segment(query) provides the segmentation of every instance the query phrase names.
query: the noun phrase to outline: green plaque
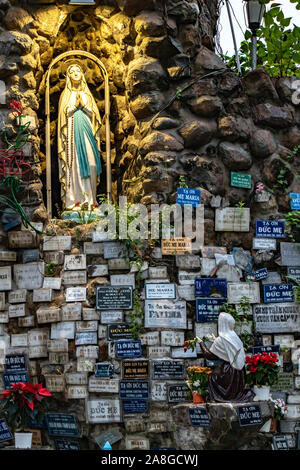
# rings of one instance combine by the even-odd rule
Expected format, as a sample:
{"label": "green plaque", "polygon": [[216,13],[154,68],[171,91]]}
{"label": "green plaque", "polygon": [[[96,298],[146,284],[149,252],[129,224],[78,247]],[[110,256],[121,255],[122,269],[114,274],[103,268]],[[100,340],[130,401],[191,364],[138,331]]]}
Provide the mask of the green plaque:
{"label": "green plaque", "polygon": [[277,384],[274,384],[274,385],[270,387],[271,391],[278,391],[293,390],[294,386],[294,377],[293,373],[288,373],[282,372],[284,373],[279,373],[278,380]]}
{"label": "green plaque", "polygon": [[251,175],[233,172],[231,172],[231,186],[249,189],[251,189]]}

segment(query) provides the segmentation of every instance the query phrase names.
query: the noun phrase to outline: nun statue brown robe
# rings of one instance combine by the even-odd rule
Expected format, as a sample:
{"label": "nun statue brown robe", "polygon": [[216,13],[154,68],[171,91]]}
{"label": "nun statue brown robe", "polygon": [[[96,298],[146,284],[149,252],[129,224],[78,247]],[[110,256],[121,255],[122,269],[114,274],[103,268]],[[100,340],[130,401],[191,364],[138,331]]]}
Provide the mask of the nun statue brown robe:
{"label": "nun statue brown robe", "polygon": [[200,345],[204,357],[209,360],[217,360],[221,361],[221,365],[217,366],[217,370],[209,376],[209,386],[208,386],[210,398],[212,401],[219,402],[251,402],[254,395],[252,391],[245,389],[246,379],[246,373],[245,368],[238,370],[232,367],[228,362],[221,359],[214,354],[201,342]]}

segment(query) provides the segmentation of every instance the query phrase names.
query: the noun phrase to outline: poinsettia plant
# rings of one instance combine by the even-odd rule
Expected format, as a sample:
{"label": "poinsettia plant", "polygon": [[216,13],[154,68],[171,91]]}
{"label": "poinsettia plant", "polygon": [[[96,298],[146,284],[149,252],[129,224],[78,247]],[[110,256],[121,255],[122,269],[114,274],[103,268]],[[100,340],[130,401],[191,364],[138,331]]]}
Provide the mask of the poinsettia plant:
{"label": "poinsettia plant", "polygon": [[251,356],[246,356],[246,360],[247,366],[246,365],[247,375],[247,383],[251,385],[264,386],[272,386],[278,381],[278,377],[280,366],[275,363],[279,362],[276,353],[269,352],[271,353],[262,352],[264,353],[255,354]]}
{"label": "poinsettia plant", "polygon": [[48,398],[52,396],[50,392],[40,384],[34,385],[30,383],[19,382],[18,384],[11,384],[11,388],[3,391],[0,400],[0,410],[4,413],[9,424],[15,430],[25,429],[29,424],[31,420],[41,422],[48,407]]}

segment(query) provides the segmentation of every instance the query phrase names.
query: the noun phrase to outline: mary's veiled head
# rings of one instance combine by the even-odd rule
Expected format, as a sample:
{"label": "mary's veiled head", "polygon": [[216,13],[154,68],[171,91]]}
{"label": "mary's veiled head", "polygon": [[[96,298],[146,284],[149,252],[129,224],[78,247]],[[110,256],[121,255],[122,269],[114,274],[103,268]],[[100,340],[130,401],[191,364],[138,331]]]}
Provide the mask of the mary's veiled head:
{"label": "mary's veiled head", "polygon": [[222,312],[219,314],[218,323],[218,330],[219,334],[222,333],[226,333],[230,331],[233,331],[235,325],[235,321],[233,317],[229,314],[224,312]]}

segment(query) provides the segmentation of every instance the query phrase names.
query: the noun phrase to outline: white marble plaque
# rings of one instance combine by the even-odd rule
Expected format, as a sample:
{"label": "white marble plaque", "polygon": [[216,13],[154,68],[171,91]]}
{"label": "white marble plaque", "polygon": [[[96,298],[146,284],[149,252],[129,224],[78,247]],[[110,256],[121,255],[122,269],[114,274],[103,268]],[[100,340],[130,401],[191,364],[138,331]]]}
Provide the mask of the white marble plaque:
{"label": "white marble plaque", "polygon": [[73,302],[86,301],[86,287],[71,287],[66,289],[66,302]]}
{"label": "white marble plaque", "polygon": [[187,301],[195,301],[194,288],[194,286],[192,285],[179,285],[177,286],[178,298]]}
{"label": "white marble plaque", "polygon": [[153,380],[151,382],[151,400],[155,402],[167,401],[167,383],[165,382]]}
{"label": "white marble plaque", "polygon": [[66,322],[73,321],[80,321],[81,319],[82,304],[80,303],[73,303],[69,304],[63,304],[61,307],[62,321]]}
{"label": "white marble plaque", "polygon": [[223,209],[216,209],[215,214],[215,231],[230,231],[245,232],[249,232],[250,216],[250,208],[236,208],[228,207]]}
{"label": "white marble plaque", "polygon": [[70,399],[83,399],[88,398],[88,390],[86,386],[82,385],[71,385],[67,387],[67,398]]}
{"label": "white marble plaque", "polygon": [[8,234],[8,243],[10,248],[28,248],[36,246],[36,233],[31,231],[9,231]]}
{"label": "white marble plaque", "polygon": [[184,332],[169,331],[165,330],[167,331],[161,331],[161,344],[164,345],[171,346],[175,346],[179,347],[184,345]]}
{"label": "white marble plaque", "polygon": [[64,262],[64,270],[68,271],[72,270],[81,270],[86,269],[86,255],[84,254],[72,254],[68,255],[65,255]]}
{"label": "white marble plaque", "polygon": [[59,322],[61,323],[53,324],[51,326],[51,339],[58,339],[62,338],[69,339],[74,339],[75,337],[75,323],[73,322]]}
{"label": "white marble plaque", "polygon": [[118,258],[124,256],[125,253],[126,255],[126,249],[124,245],[122,243],[118,242],[104,242],[104,257],[105,259]]}
{"label": "white marble plaque", "polygon": [[66,373],[65,376],[66,384],[69,385],[87,385],[88,383],[88,377],[87,373],[72,372],[70,373]]}
{"label": "white marble plaque", "polygon": [[89,386],[88,388],[90,393],[119,393],[119,379],[107,379],[99,378],[94,376],[90,376],[92,377],[89,377]]}
{"label": "white marble plaque", "polygon": [[33,292],[33,302],[37,303],[42,302],[51,302],[53,298],[53,294],[52,289],[46,288],[42,288],[40,289],[34,289]]}
{"label": "white marble plaque", "polygon": [[266,284],[280,284],[282,283],[282,279],[281,278],[280,273],[276,272],[268,271],[268,276],[264,279],[261,281],[263,285]]}
{"label": "white marble plaque", "polygon": [[99,325],[98,328],[98,338],[101,339],[106,339],[107,335],[107,326],[103,325]]}
{"label": "white marble plaque", "polygon": [[9,309],[8,314],[9,312],[9,318],[11,318],[24,317],[26,314],[26,304],[17,304],[13,305],[9,305]]}
{"label": "white marble plaque", "polygon": [[17,252],[15,251],[0,251],[0,262],[5,261],[11,262],[15,262],[17,257]]}
{"label": "white marble plaque", "polygon": [[8,266],[4,267],[0,267],[0,290],[3,291],[11,290],[12,288],[12,281],[11,266]]}
{"label": "white marble plaque", "polygon": [[124,321],[123,320],[123,312],[121,311],[101,311],[101,323],[104,324],[115,323]]}
{"label": "white marble plaque", "polygon": [[217,323],[206,323],[202,322],[204,323],[195,323],[195,336],[199,337],[200,338],[207,337],[208,335],[212,335],[217,336]]}
{"label": "white marble plaque", "polygon": [[0,292],[0,310],[5,310],[6,306],[5,297],[5,292]]}
{"label": "white marble plaque", "polygon": [[163,328],[186,329],[186,301],[175,301],[165,300],[155,301],[145,300],[145,328]]}
{"label": "white marble plaque", "polygon": [[167,266],[158,266],[156,267],[149,267],[149,275],[150,279],[163,279],[168,277]]}
{"label": "white marble plaque", "polygon": [[53,340],[48,340],[47,343],[47,347],[49,352],[68,352],[68,340],[66,339],[57,339]]}
{"label": "white marble plaque", "polygon": [[125,446],[126,450],[149,450],[150,448],[150,442],[148,438],[137,436],[126,436],[125,441]]}
{"label": "white marble plaque", "polygon": [[46,384],[46,388],[51,392],[63,392],[65,388],[65,379],[63,375],[45,375]]}
{"label": "white marble plaque", "polygon": [[116,274],[112,274],[110,277],[110,282],[111,286],[132,286],[134,290],[135,286],[135,274],[126,274],[120,275]]}
{"label": "white marble plaque", "polygon": [[149,284],[145,284],[145,293],[146,299],[150,300],[155,299],[175,299],[176,297],[176,293],[175,284],[173,283],[167,283],[163,284],[159,283],[153,283]]}
{"label": "white marble plaque", "polygon": [[102,243],[84,242],[84,253],[88,255],[103,255],[104,253],[104,244]]}
{"label": "white marble plaque", "polygon": [[69,356],[68,352],[49,352],[49,363],[52,364],[58,364],[60,365],[69,363]]}
{"label": "white marble plaque", "polygon": [[32,330],[28,332],[28,345],[31,346],[46,346],[49,339],[49,330],[48,328],[45,328],[37,330]]}
{"label": "white marble plaque", "polygon": [[231,283],[227,283],[227,288],[228,302],[231,303],[236,304],[240,303],[242,297],[244,296],[248,297],[250,303],[260,303],[260,295],[259,282],[243,283]]}
{"label": "white marble plaque", "polygon": [[24,334],[12,334],[11,337],[11,347],[19,347],[28,346],[28,337],[27,333],[22,333]]}
{"label": "white marble plaque", "polygon": [[299,419],[300,417],[300,404],[291,404],[287,405],[287,412],[284,417],[284,419]]}
{"label": "white marble plaque", "polygon": [[53,289],[54,290],[60,290],[61,288],[62,279],[58,277],[45,277],[43,283],[43,288]]}
{"label": "white marble plaque", "polygon": [[76,347],[76,357],[90,359],[98,359],[99,353],[99,348],[98,346],[86,345],[84,346],[80,346]]}
{"label": "white marble plaque", "polygon": [[76,331],[79,332],[93,331],[97,331],[98,327],[98,322],[96,321],[77,321],[76,324]]}
{"label": "white marble plaque", "polygon": [[45,307],[40,307],[36,312],[38,324],[59,322],[61,318],[60,319],[61,315],[60,308],[54,307],[47,308]]}
{"label": "white marble plaque", "polygon": [[115,258],[113,259],[108,259],[108,269],[111,270],[129,270],[130,266],[129,262],[127,259],[119,258]]}
{"label": "white marble plaque", "polygon": [[299,266],[300,264],[300,243],[296,243],[280,242],[281,258],[282,266]]}
{"label": "white marble plaque", "polygon": [[252,243],[252,248],[255,250],[266,250],[275,251],[276,249],[276,239],[269,239],[257,238],[253,238]]}
{"label": "white marble plaque", "polygon": [[263,333],[287,333],[298,332],[300,329],[300,316],[299,305],[291,302],[286,303],[279,303],[259,304],[254,306],[254,320],[256,323],[256,331]]}
{"label": "white marble plaque", "polygon": [[43,251],[57,251],[61,250],[65,251],[70,251],[71,249],[71,241],[72,237],[70,236],[45,236],[44,238],[43,247]]}
{"label": "white marble plaque", "polygon": [[98,398],[100,399],[91,399],[87,400],[86,409],[86,415],[88,423],[112,423],[117,422],[117,423],[122,421],[121,412],[121,403],[119,399]]}
{"label": "white marble plaque", "polygon": [[280,345],[280,347],[283,347],[292,348],[294,343],[294,335],[285,335],[275,334],[274,337],[274,344],[276,345]]}
{"label": "white marble plaque", "polygon": [[21,327],[27,328],[34,327],[35,325],[35,318],[32,314],[32,316],[19,317],[18,320],[18,326]]}
{"label": "white marble plaque", "polygon": [[[101,230],[94,230],[96,231],[92,232],[92,240],[94,243],[99,242],[101,242],[111,240],[111,238],[108,233],[109,232],[104,232]],[[115,236],[114,238],[116,238]]]}
{"label": "white marble plaque", "polygon": [[172,348],[172,353],[171,357],[174,358],[182,358],[184,359],[197,358],[197,352],[196,347],[193,352],[191,348],[186,351],[185,352],[183,347],[174,347],[176,348]]}
{"label": "white marble plaque", "polygon": [[100,312],[93,308],[83,308],[82,312],[82,316],[84,321],[89,321],[93,320],[96,321],[100,321]]}
{"label": "white marble plaque", "polygon": [[37,262],[35,263],[29,263],[25,265],[14,265],[14,279],[16,283],[18,289],[25,289],[32,290],[41,288],[43,284],[44,275],[44,262]]}
{"label": "white marble plaque", "polygon": [[95,360],[93,359],[78,359],[77,362],[77,372],[94,372],[95,364]]}
{"label": "white marble plaque", "polygon": [[194,272],[180,271],[179,269],[178,274],[178,281],[180,285],[192,285],[194,286],[195,279],[201,277],[201,272]]}
{"label": "white marble plaque", "polygon": [[[202,258],[201,261],[201,275],[204,276],[209,276],[216,266],[216,261],[215,259],[207,258]],[[228,255],[223,255],[226,256]]]}
{"label": "white marble plaque", "polygon": [[39,346],[29,346],[28,351],[28,355],[30,359],[47,357],[48,355],[47,346],[43,345]]}
{"label": "white marble plaque", "polygon": [[148,354],[149,358],[159,358],[170,357],[170,355],[171,351],[169,346],[148,346]]}
{"label": "white marble plaque", "polygon": [[78,270],[80,271],[64,271],[62,274],[62,281],[65,286],[70,285],[74,286],[75,285],[85,285],[87,282],[87,275],[86,271],[81,270],[83,271]]}
{"label": "white marble plaque", "polygon": [[159,332],[157,331],[153,332],[150,332],[141,334],[140,338],[141,342],[142,345],[146,345],[151,346],[159,345]]}
{"label": "white marble plaque", "polygon": [[9,291],[8,298],[9,303],[13,304],[16,303],[25,303],[27,298],[27,290],[25,289],[17,289],[19,290],[14,290],[10,292]]}
{"label": "white marble plaque", "polygon": [[97,265],[90,265],[88,268],[88,273],[89,277],[100,277],[107,276],[108,274],[108,265],[106,264],[101,264]]}

